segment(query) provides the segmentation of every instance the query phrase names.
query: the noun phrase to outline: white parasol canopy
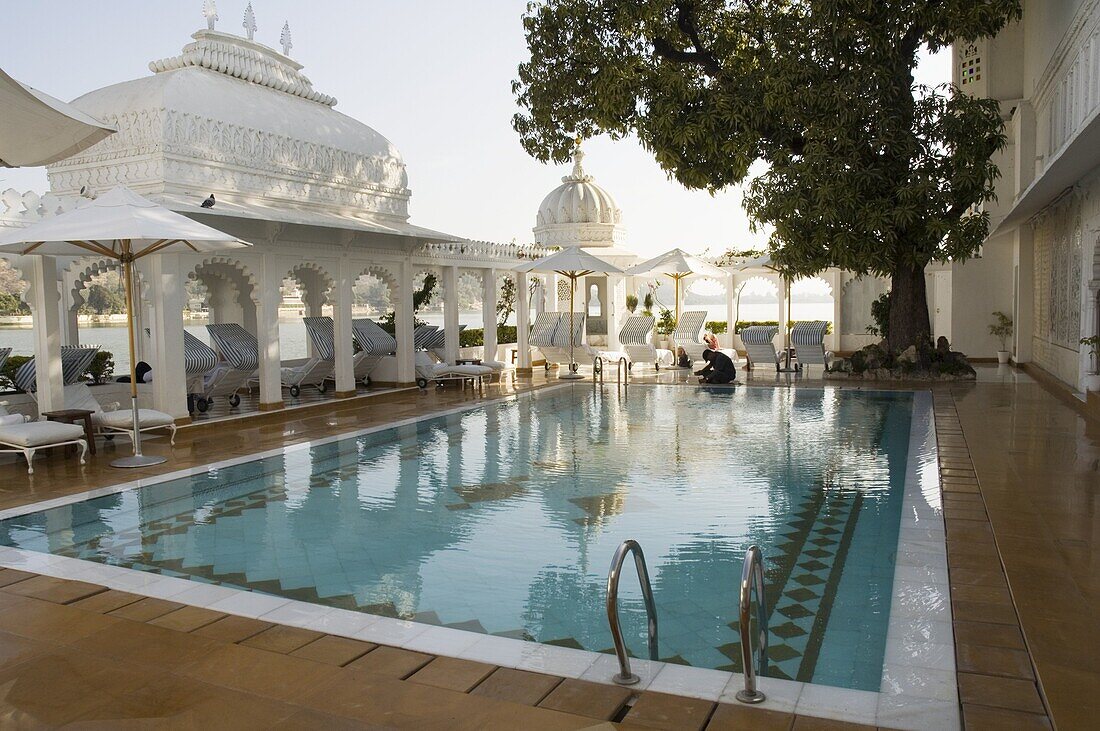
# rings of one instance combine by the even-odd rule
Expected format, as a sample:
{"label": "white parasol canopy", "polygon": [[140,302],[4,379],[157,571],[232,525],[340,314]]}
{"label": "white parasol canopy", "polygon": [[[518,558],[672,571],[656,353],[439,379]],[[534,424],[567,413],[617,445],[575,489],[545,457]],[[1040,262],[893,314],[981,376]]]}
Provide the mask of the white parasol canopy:
{"label": "white parasol canopy", "polygon": [[534,272],[547,272],[560,274],[570,280],[570,332],[569,336],[570,348],[570,365],[569,372],[558,377],[565,379],[582,378],[576,371],[576,365],[573,357],[574,305],[576,280],[593,273],[622,274],[623,270],[577,247],[568,247],[553,254],[515,267],[514,271],[525,273]]}
{"label": "white parasol canopy", "polygon": [[631,276],[638,276],[650,274],[663,274],[673,279],[675,284],[675,314],[678,322],[680,315],[680,284],[682,280],[692,276],[701,276],[727,280],[729,272],[696,256],[677,248],[629,268],[625,273]]}
{"label": "white parasol canopy", "polygon": [[22,255],[84,256],[90,254],[115,259],[122,263],[126,294],[129,343],[134,456],[112,461],[112,467],[139,467],[164,462],[166,458],[142,455],[135,369],[133,266],[135,260],[173,248],[201,252],[247,247],[248,243],[162,207],[121,186],[71,210],[23,228],[0,234],[0,252]]}
{"label": "white parasol canopy", "polygon": [[116,131],[113,127],[103,124],[69,104],[20,83],[0,69],[0,137],[0,166],[7,167],[43,166],[71,156],[98,142]]}

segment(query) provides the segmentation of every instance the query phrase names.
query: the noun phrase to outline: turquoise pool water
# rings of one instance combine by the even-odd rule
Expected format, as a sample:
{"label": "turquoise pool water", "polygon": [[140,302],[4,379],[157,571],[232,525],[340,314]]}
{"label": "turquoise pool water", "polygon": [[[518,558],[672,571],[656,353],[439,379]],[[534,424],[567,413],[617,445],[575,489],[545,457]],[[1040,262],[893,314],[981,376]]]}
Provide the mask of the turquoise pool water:
{"label": "turquoise pool water", "polygon": [[[709,668],[740,670],[735,594],[746,547],[755,542],[765,552],[771,635],[769,675],[877,692],[881,679],[912,411],[911,394],[822,389],[632,387],[628,394],[581,385],[505,401],[358,437],[347,438],[0,522],[2,544],[368,612],[596,651],[612,648],[604,611],[604,585],[611,556],[622,539],[638,539],[647,556],[659,614],[661,659]],[[644,613],[634,577],[626,573],[621,593],[628,644],[637,655],[645,654]]]}

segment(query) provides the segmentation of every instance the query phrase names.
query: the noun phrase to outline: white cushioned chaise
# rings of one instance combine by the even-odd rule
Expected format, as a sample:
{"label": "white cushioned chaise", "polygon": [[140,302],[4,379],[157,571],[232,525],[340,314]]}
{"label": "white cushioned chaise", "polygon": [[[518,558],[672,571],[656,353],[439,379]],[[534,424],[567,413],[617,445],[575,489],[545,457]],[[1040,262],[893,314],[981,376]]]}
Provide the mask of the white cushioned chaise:
{"label": "white cushioned chaise", "polygon": [[8,414],[4,408],[0,405],[0,452],[18,452],[23,454],[27,462],[29,475],[34,473],[32,462],[35,452],[41,449],[76,444],[81,448],[80,463],[85,465],[88,446],[84,436],[84,429],[80,425],[46,421],[24,422],[25,416],[18,414]]}

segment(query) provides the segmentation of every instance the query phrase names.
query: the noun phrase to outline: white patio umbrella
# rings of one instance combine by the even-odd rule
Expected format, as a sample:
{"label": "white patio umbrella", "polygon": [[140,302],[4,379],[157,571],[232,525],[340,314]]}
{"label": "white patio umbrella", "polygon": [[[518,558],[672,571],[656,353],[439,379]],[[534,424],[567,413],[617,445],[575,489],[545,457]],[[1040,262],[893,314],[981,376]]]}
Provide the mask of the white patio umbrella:
{"label": "white patio umbrella", "polygon": [[675,284],[675,315],[678,322],[680,315],[680,287],[682,280],[695,275],[721,279],[726,279],[730,272],[677,248],[631,267],[625,273],[631,276],[639,276],[649,274],[663,274],[673,279]]}
{"label": "white patio umbrella", "polygon": [[21,167],[46,165],[71,156],[98,142],[116,131],[113,127],[103,124],[69,104],[20,83],[0,69],[0,143],[0,167]]}
{"label": "white patio umbrella", "polygon": [[569,336],[570,366],[567,373],[558,375],[562,379],[578,379],[584,377],[572,370],[575,362],[573,357],[574,305],[576,281],[585,276],[595,273],[615,274],[624,273],[621,269],[577,247],[568,247],[551,255],[514,267],[515,272],[541,272],[556,273],[570,279],[570,325]]}
{"label": "white patio umbrella", "polygon": [[153,203],[121,185],[101,196],[74,209],[23,228],[0,234],[0,252],[24,255],[84,256],[90,254],[118,260],[122,265],[126,296],[130,362],[131,403],[134,435],[132,456],[115,460],[110,464],[115,467],[140,467],[162,463],[167,458],[142,454],[135,368],[134,297],[133,263],[138,259],[157,254],[169,248],[203,252],[250,246],[250,244]]}
{"label": "white patio umbrella", "polygon": [[745,262],[740,268],[741,271],[757,268],[766,268],[778,273],[783,278],[784,286],[784,296],[786,304],[786,316],[784,322],[779,323],[780,329],[783,333],[783,351],[786,364],[782,371],[794,371],[790,366],[789,325],[791,318],[791,278],[784,270],[775,264],[770,253]]}

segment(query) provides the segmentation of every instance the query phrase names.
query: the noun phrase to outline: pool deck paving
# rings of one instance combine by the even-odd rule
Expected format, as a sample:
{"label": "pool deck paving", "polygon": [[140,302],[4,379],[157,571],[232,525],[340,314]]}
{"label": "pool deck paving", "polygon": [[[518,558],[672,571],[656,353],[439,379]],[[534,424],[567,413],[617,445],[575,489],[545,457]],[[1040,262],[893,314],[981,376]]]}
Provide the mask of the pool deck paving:
{"label": "pool deck paving", "polygon": [[[85,583],[0,569],[0,721],[4,728],[76,727],[483,728],[850,729],[871,728],[832,720],[611,686],[422,653],[259,621]],[[1100,456],[1100,425],[1048,383],[1038,383],[1014,370],[979,368],[980,382],[933,387],[962,722],[967,729],[1093,728],[1100,708],[1100,633],[1095,619],[1100,588],[1100,521],[1097,509]],[[15,460],[0,461],[0,509],[9,509],[146,477],[429,414],[554,384],[540,372],[479,394],[453,389],[395,392],[182,429],[173,449],[165,439],[149,439],[146,451],[171,457],[166,465],[123,473],[106,465],[127,446],[117,439],[81,468],[72,454],[40,455],[31,476]],[[692,385],[688,373],[661,373],[633,378],[634,383]],[[748,385],[787,387],[787,377],[741,374]],[[844,381],[827,384],[845,388],[903,388],[907,386]],[[793,380],[794,386],[821,387],[821,379]]]}

